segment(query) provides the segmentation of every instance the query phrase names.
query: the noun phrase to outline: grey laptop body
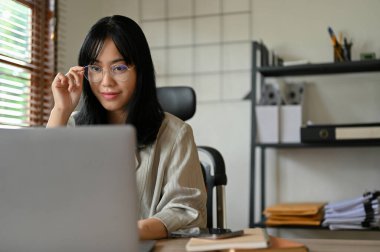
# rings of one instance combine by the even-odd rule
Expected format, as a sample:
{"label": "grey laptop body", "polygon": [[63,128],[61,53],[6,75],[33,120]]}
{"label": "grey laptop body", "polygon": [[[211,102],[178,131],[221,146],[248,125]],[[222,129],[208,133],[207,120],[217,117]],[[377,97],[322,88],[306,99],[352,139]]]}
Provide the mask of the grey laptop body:
{"label": "grey laptop body", "polygon": [[129,126],[59,128],[51,129],[39,128],[17,129],[0,129],[0,251],[15,252],[115,252],[138,251],[135,157],[135,129]]}

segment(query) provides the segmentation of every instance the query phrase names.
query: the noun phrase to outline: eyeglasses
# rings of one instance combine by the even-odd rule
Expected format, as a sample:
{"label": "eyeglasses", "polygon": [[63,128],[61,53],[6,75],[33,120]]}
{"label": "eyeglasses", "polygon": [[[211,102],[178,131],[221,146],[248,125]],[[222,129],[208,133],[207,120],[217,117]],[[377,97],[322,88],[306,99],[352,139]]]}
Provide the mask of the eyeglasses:
{"label": "eyeglasses", "polygon": [[[84,75],[87,80],[91,83],[96,83],[96,84],[102,81],[103,79],[105,70],[101,67],[96,65],[88,65],[84,67]],[[109,72],[112,78],[116,81],[126,81],[128,78],[128,70],[132,69],[134,67],[121,64],[118,65],[113,65],[109,67]]]}

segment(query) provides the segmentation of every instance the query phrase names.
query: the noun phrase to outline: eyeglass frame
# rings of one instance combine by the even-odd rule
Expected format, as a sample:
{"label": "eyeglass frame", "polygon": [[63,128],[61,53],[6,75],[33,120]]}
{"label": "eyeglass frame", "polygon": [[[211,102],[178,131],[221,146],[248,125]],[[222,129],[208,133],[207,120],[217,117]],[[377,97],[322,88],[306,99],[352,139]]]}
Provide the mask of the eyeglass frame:
{"label": "eyeglass frame", "polygon": [[[98,84],[103,80],[105,72],[109,72],[111,77],[116,81],[125,81],[128,79],[123,80],[119,80],[115,79],[115,75],[117,75],[112,70],[113,67],[124,66],[126,67],[125,73],[127,73],[129,70],[134,68],[135,66],[133,65],[129,66],[125,64],[120,64],[110,65],[108,68],[110,69],[107,71],[104,71],[104,67],[103,67],[96,65],[89,64],[89,65],[84,66],[84,77],[88,80],[90,84],[93,83]],[[101,71],[102,78],[98,81],[90,81],[89,77],[88,76],[88,70],[90,66],[100,67]],[[125,72],[121,73],[124,74],[124,73]],[[87,71],[87,75],[86,73]]]}

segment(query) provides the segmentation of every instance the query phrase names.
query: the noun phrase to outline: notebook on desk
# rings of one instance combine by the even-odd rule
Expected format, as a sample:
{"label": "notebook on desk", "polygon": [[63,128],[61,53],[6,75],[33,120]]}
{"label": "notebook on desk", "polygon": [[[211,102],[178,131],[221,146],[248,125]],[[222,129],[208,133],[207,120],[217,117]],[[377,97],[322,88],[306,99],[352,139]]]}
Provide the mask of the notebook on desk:
{"label": "notebook on desk", "polygon": [[135,173],[135,131],[131,126],[107,127],[97,127],[58,128],[52,129],[39,128],[17,129],[0,129],[0,250],[11,252],[48,252],[52,251],[89,252],[113,252],[138,251],[136,188]]}

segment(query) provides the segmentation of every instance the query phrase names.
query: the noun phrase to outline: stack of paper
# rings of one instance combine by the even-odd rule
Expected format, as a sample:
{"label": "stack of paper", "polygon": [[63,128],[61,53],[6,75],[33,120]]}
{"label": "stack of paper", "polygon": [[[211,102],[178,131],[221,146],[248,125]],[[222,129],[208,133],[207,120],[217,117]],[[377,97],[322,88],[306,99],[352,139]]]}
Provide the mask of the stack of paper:
{"label": "stack of paper", "polygon": [[365,229],[380,228],[380,216],[379,211],[380,191],[375,191],[366,193],[362,196],[356,198],[335,202],[330,203],[325,206],[325,216],[322,225],[328,227],[332,230],[343,229]]}
{"label": "stack of paper", "polygon": [[319,226],[323,218],[323,208],[326,203],[284,203],[265,208],[264,214],[267,218],[266,225],[272,226],[283,225],[304,225]]}

